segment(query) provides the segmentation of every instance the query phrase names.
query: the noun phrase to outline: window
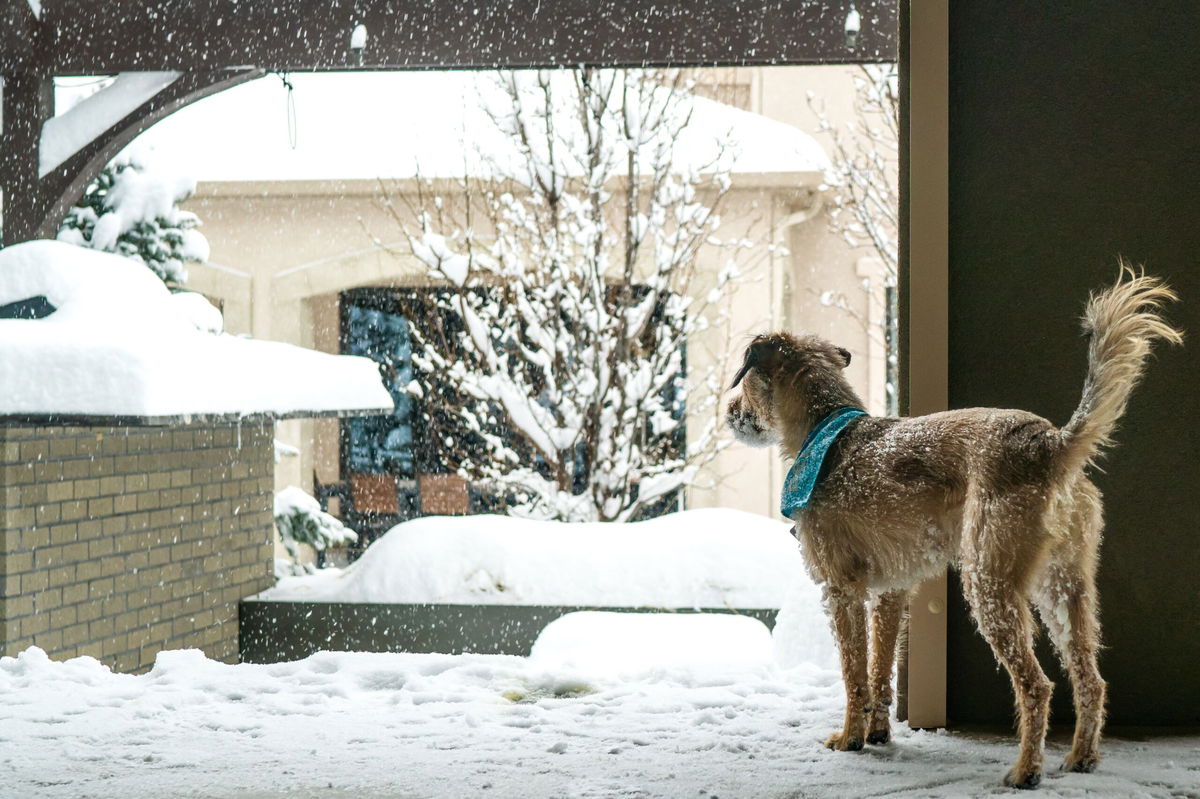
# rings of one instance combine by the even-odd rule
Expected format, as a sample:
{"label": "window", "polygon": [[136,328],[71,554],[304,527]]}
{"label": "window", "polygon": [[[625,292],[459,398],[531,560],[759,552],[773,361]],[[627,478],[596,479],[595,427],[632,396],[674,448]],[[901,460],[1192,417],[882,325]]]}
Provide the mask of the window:
{"label": "window", "polygon": [[[487,443],[449,409],[461,399],[451,395],[453,389],[415,366],[413,359],[419,331],[453,340],[463,329],[461,320],[439,300],[453,290],[444,288],[365,288],[346,291],[341,294],[341,352],[375,359],[396,405],[391,415],[347,419],[343,424],[342,471],[353,483],[367,475],[390,476],[400,497],[395,513],[405,518],[423,514],[422,476],[455,474],[465,458]],[[686,447],[685,405],[683,383],[687,357],[684,351],[679,376],[666,382],[660,394],[674,424],[662,424],[662,420],[648,420],[640,432],[646,444],[643,450],[665,460],[682,456]],[[504,412],[495,407],[485,430],[518,454],[521,465],[531,466],[549,480],[553,477],[542,456],[503,422]],[[468,485],[468,511],[478,513],[502,509],[513,500],[479,485]],[[586,440],[576,444],[570,481],[576,494],[587,490],[592,452]],[[675,490],[640,511],[636,518],[648,518],[681,508],[682,492]],[[634,286],[631,292],[608,288],[610,302],[637,301],[647,293],[643,286]],[[390,507],[392,503],[375,496],[371,507]],[[378,492],[380,483],[374,480],[371,491]],[[657,308],[654,316],[663,317],[664,308]]]}

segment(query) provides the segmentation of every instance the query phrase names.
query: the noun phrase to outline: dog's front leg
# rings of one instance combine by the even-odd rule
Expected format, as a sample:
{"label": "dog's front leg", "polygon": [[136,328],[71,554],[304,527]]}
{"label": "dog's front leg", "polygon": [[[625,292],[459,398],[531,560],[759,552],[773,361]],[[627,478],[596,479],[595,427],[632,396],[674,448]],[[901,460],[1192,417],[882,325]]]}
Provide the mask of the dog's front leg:
{"label": "dog's front leg", "polygon": [[869,672],[872,707],[866,741],[871,744],[882,744],[890,741],[890,709],[893,700],[892,677],[896,646],[904,606],[907,600],[907,591],[897,591],[883,594],[873,608],[871,616],[871,646]]}
{"label": "dog's front leg", "polygon": [[865,595],[862,591],[831,588],[828,593],[827,602],[839,651],[846,696],[846,706],[843,729],[833,735],[825,742],[828,748],[840,751],[861,750],[864,744],[867,718],[870,711],[870,695],[868,687],[867,633],[865,603]]}

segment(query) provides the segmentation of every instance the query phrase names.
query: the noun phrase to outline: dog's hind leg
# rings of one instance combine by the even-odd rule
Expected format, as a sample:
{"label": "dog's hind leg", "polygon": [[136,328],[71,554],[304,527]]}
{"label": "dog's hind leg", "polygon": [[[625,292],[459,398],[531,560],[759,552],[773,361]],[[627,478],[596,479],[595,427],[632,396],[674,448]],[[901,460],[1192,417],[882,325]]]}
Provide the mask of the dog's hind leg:
{"label": "dog's hind leg", "polygon": [[1043,579],[1035,586],[1034,599],[1040,615],[1072,684],[1076,721],[1072,749],[1062,764],[1065,771],[1092,772],[1100,760],[1099,746],[1105,711],[1106,687],[1098,669],[1098,650],[1100,646],[1100,631],[1094,573],[1102,523],[1098,492],[1089,482],[1073,494],[1078,498],[1071,514],[1068,533],[1062,552],[1057,552],[1045,569]]}
{"label": "dog's hind leg", "polygon": [[867,716],[870,711],[870,695],[868,683],[867,636],[865,592],[856,588],[830,587],[827,591],[826,601],[839,651],[846,697],[846,707],[842,731],[832,734],[825,744],[828,748],[843,751],[863,749]]}
{"label": "dog's hind leg", "polygon": [[1040,573],[1045,561],[1045,546],[1048,542],[1037,503],[1028,497],[1010,495],[1002,497],[977,497],[968,503],[964,520],[964,548],[961,566],[963,589],[980,631],[1009,675],[1013,686],[1019,723],[1020,750],[1017,762],[1003,781],[1008,787],[1033,788],[1040,783],[1044,757],[1044,742],[1048,724],[1049,704],[1053,686],[1042,670],[1033,650],[1034,623],[1026,594],[1030,577]]}
{"label": "dog's hind leg", "polygon": [[1003,781],[1008,787],[1033,788],[1040,782],[1044,756],[1044,741],[1048,723],[1049,702],[1053,686],[1040,667],[1033,650],[1033,622],[1027,602],[1011,586],[989,575],[968,574],[964,570],[963,581],[979,628],[998,660],[1008,671],[1014,690],[1019,721],[1020,752],[1017,762]]}
{"label": "dog's hind leg", "polygon": [[893,701],[892,678],[897,639],[907,595],[907,591],[897,591],[883,594],[873,606],[871,618],[871,646],[869,672],[871,695],[871,710],[866,742],[872,744],[882,744],[890,741],[890,709]]}
{"label": "dog's hind leg", "polygon": [[1064,669],[1070,678],[1073,691],[1076,720],[1072,748],[1062,764],[1065,771],[1092,772],[1100,760],[1099,746],[1104,717],[1106,686],[1098,669],[1099,625],[1096,611],[1095,590],[1090,581],[1067,573],[1057,565],[1051,565],[1043,589],[1036,596],[1039,612],[1054,643]]}

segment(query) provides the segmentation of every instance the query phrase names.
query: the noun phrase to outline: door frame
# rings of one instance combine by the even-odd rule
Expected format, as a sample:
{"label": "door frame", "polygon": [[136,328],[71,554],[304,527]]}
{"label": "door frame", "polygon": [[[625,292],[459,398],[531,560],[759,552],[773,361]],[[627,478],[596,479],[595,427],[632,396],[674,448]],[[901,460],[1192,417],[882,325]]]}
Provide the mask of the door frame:
{"label": "door frame", "polygon": [[[900,27],[900,77],[901,81],[899,279],[901,298],[900,322],[901,414],[919,415],[948,410],[949,278],[948,214],[949,90],[949,0],[901,0]],[[908,722],[914,729],[946,726],[947,645],[946,641],[947,581],[945,573],[922,584],[911,598],[909,608],[907,668],[907,698]]]}

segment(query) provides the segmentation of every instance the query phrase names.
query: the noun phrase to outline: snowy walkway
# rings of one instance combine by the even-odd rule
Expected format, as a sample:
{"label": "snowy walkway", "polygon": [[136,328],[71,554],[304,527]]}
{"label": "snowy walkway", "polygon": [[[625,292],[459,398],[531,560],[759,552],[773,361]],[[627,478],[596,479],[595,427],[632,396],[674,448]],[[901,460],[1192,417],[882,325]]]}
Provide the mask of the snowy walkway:
{"label": "snowy walkway", "polygon": [[[826,752],[819,743],[840,719],[841,692],[836,673],[807,665],[786,671],[767,665],[725,669],[662,668],[598,679],[516,657],[323,653],[299,662],[266,666],[218,664],[195,652],[165,652],[152,672],[141,676],[113,674],[92,659],[52,663],[38,649],[0,660],[0,797],[69,797],[216,797],[360,799],[368,797],[691,797],[986,796],[1017,793],[998,786],[1015,750],[1012,742],[901,730],[895,743],[853,754]],[[1109,741],[1101,771],[1092,775],[1049,773],[1038,796],[1200,797],[1200,737],[1149,742]],[[1048,759],[1059,760],[1065,746],[1051,742]]]}

